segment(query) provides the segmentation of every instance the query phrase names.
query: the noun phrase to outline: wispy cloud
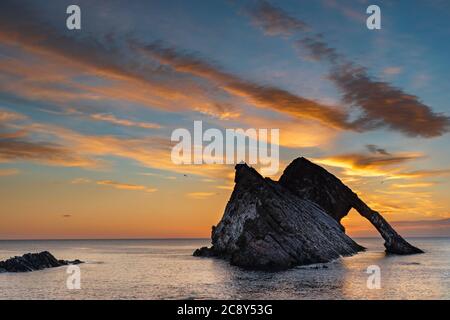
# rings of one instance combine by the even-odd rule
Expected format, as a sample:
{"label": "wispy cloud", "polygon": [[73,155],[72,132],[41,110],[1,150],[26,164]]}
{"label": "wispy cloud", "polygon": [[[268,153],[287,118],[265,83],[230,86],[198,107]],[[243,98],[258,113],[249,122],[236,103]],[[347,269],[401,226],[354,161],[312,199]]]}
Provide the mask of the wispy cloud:
{"label": "wispy cloud", "polygon": [[[242,111],[235,104],[211,96],[211,87],[227,96],[226,100],[241,99],[253,106],[283,113],[293,118],[283,121],[283,128],[292,127],[294,133],[293,119],[308,121],[312,120],[333,129],[365,131],[388,124],[382,119],[370,120],[366,113],[354,122],[348,109],[342,107],[327,105],[293,93],[278,87],[247,80],[237,75],[225,71],[217,65],[199,57],[174,48],[166,47],[157,42],[147,45],[134,42],[117,43],[117,38],[110,42],[92,39],[88,36],[79,39],[67,38],[49,25],[41,28],[42,23],[35,17],[27,12],[21,13],[28,17],[29,23],[25,24],[9,18],[21,10],[12,2],[8,1],[2,14],[5,18],[0,22],[4,27],[0,33],[0,38],[6,43],[18,44],[20,48],[39,56],[46,61],[50,61],[47,74],[52,74],[51,85],[40,83],[39,76],[44,72],[36,70],[44,67],[41,63],[25,67],[17,61],[8,61],[0,65],[11,73],[18,73],[28,81],[16,81],[7,88],[8,92],[12,92],[32,100],[41,99],[63,105],[84,99],[93,101],[113,99],[124,100],[167,111],[195,111],[221,119],[235,119],[242,122],[254,122],[258,116],[248,119],[242,118]],[[307,30],[305,23],[264,2],[256,9],[250,12],[254,20],[259,17],[265,21],[260,25],[275,34],[289,30],[297,32]],[[101,112],[88,115],[91,120],[102,121],[118,125],[143,128],[158,128],[159,124],[120,118],[108,112]],[[65,69],[78,72],[80,71],[109,80],[107,84],[91,86],[73,81]],[[294,146],[311,146],[324,141],[315,141],[319,135],[309,135],[312,139],[286,139],[282,137],[282,144]],[[200,85],[196,77],[208,80]],[[169,65],[173,68],[159,67],[156,61],[163,65]],[[399,113],[398,122],[402,122],[403,113]],[[142,60],[142,56],[151,57],[151,60]],[[54,66],[59,64],[64,65],[60,70]],[[132,63],[133,58],[140,63]],[[429,128],[426,124],[421,128]],[[193,77],[186,77],[186,73]]]}
{"label": "wispy cloud", "polygon": [[201,200],[206,199],[210,197],[215,195],[217,193],[209,192],[190,192],[192,193],[187,193],[186,196],[190,198]]}
{"label": "wispy cloud", "polygon": [[252,18],[253,23],[257,26],[261,27],[267,35],[281,35],[288,36],[297,31],[304,31],[308,29],[306,23],[288,14],[280,8],[273,6],[266,1],[259,1],[254,7],[244,11]]}
{"label": "wispy cloud", "polygon": [[432,169],[426,170],[415,170],[402,172],[396,176],[400,178],[422,178],[433,177],[448,176],[450,173],[450,169]]}
{"label": "wispy cloud", "polygon": [[24,115],[14,112],[2,109],[0,109],[0,123],[5,122],[10,122],[14,121],[23,120],[27,118]]}
{"label": "wispy cloud", "polygon": [[142,185],[125,183],[115,181],[111,180],[100,180],[96,182],[98,185],[102,185],[109,186],[116,189],[125,190],[133,190],[149,192],[150,193],[155,192],[158,190],[155,188],[153,188]]}
{"label": "wispy cloud", "polygon": [[[422,153],[407,153],[385,154],[379,153],[375,154],[357,153],[350,153],[315,159],[314,161],[321,164],[344,169],[344,174],[352,176],[374,177],[399,178],[407,178],[410,173],[404,171],[404,167],[398,166],[424,157]],[[419,173],[413,177],[420,177]]]}
{"label": "wispy cloud", "polygon": [[350,6],[341,1],[333,0],[324,0],[322,1],[326,7],[330,8],[335,11],[339,12],[344,16],[352,20],[354,20],[358,22],[358,23],[365,22],[367,18],[368,17],[363,14],[365,8],[368,7],[363,5],[365,4],[365,0],[359,1],[361,10],[357,10],[356,11],[354,3]]}
{"label": "wispy cloud", "polygon": [[216,188],[226,190],[232,190],[234,189],[234,185],[219,185],[217,186],[216,187]]}
{"label": "wispy cloud", "polygon": [[95,161],[86,157],[81,156],[62,146],[57,144],[45,142],[37,142],[15,139],[0,139],[0,161],[10,162],[11,161],[32,161],[41,162],[53,165],[66,166],[72,166],[95,167],[96,165]]}
{"label": "wispy cloud", "polygon": [[391,187],[394,188],[403,189],[408,188],[406,189],[413,188],[425,188],[430,187],[436,185],[436,183],[430,182],[422,182],[420,183],[410,183],[396,184],[392,184]]}
{"label": "wispy cloud", "polygon": [[373,144],[370,144],[366,145],[367,148],[371,153],[384,155],[389,157],[390,153],[386,151],[386,149],[378,147],[378,146]]}
{"label": "wispy cloud", "polygon": [[13,168],[9,168],[11,169],[0,169],[0,176],[11,176],[16,175],[20,173],[20,170]]}
{"label": "wispy cloud", "polygon": [[175,176],[168,175],[164,174],[152,173],[139,173],[142,175],[147,176],[151,176],[163,179],[170,180],[175,180],[178,178]]}
{"label": "wispy cloud", "polygon": [[71,184],[85,184],[93,182],[90,180],[92,179],[84,178],[76,178],[70,181]]}
{"label": "wispy cloud", "polygon": [[399,131],[409,136],[417,137],[418,136],[428,138],[440,136],[448,132],[450,125],[450,117],[433,112],[431,108],[420,101],[419,97],[406,93],[401,89],[397,88],[386,82],[378,81],[370,77],[366,69],[351,63],[343,63],[334,67],[329,77],[343,93],[343,100],[348,104],[359,107],[365,113],[357,122],[359,127],[370,128],[388,127],[388,128]]}
{"label": "wispy cloud", "polygon": [[351,124],[347,120],[347,114],[343,111],[297,95],[283,89],[271,86],[267,86],[254,82],[245,80],[238,76],[227,72],[223,70],[219,67],[199,57],[169,47],[165,47],[158,43],[154,43],[149,45],[139,46],[140,50],[161,63],[170,66],[179,72],[186,73],[207,79],[214,82],[232,94],[245,98],[251,103],[258,107],[265,108],[269,108],[276,111],[283,112],[301,119],[317,120],[326,125],[338,128],[350,128]]}
{"label": "wispy cloud", "polygon": [[94,184],[108,187],[120,190],[143,191],[150,193],[156,192],[159,189],[152,187],[150,187],[145,185],[120,182],[112,180],[106,180],[108,179],[94,181],[90,179],[86,178],[77,178],[72,180],[70,183],[73,184]]}
{"label": "wispy cloud", "polygon": [[[208,165],[176,165],[171,160],[171,148],[174,143],[167,137],[156,136],[142,137],[86,134],[56,125],[33,122],[24,124],[25,131],[21,126],[16,126],[20,134],[0,134],[0,161],[5,162],[30,161],[48,165],[53,165],[69,167],[78,167],[86,169],[109,169],[109,163],[103,158],[111,156],[129,159],[145,167],[168,171],[164,176],[165,180],[177,178],[172,173],[189,174],[210,177],[224,177],[230,168],[226,166]],[[79,180],[75,182],[83,182]]]}
{"label": "wispy cloud", "polygon": [[384,69],[383,68],[383,73],[387,75],[396,75],[401,73],[402,72],[402,68],[400,67],[388,67]]}
{"label": "wispy cloud", "polygon": [[127,119],[120,119],[113,115],[112,114],[96,113],[97,114],[92,114],[91,113],[90,118],[95,120],[98,121],[102,121],[107,122],[118,125],[130,127],[135,127],[149,129],[157,129],[162,127],[158,124],[154,123],[146,122],[135,121]]}
{"label": "wispy cloud", "polygon": [[[94,38],[88,35],[81,37],[69,37],[59,30],[39,19],[39,15],[33,12],[33,6],[22,6],[16,2],[4,0],[0,14],[0,41],[15,50],[22,50],[21,54],[35,57],[26,62],[22,59],[15,59],[11,57],[4,57],[0,62],[0,68],[7,75],[14,77],[15,81],[3,81],[2,86],[6,92],[13,93],[31,100],[43,100],[65,105],[71,101],[109,99],[120,99],[167,111],[194,110],[223,119],[237,117],[239,113],[231,102],[210,95],[211,88],[200,84],[185,77],[180,77],[176,74],[155,64],[141,63],[139,55],[128,47],[123,39],[112,34],[106,39]],[[72,78],[80,73],[108,80],[107,84],[88,85],[79,83]],[[21,19],[12,18],[20,15]],[[109,116],[110,121],[117,121]],[[122,120],[121,125],[128,125]],[[39,63],[34,63],[38,57]]]}
{"label": "wispy cloud", "polygon": [[[443,135],[450,130],[450,118],[442,114],[436,113],[416,96],[408,93],[401,89],[394,86],[387,82],[379,81],[371,76],[366,68],[351,61],[324,41],[323,35],[305,35],[295,43],[298,47],[307,49],[313,59],[329,63],[331,67],[329,78],[342,93],[342,101],[349,105],[360,109],[362,115],[352,123],[355,129],[362,131],[385,127],[401,132],[409,136],[430,138]],[[269,22],[266,16],[270,16],[270,12],[278,17],[278,20],[294,21],[298,24],[307,25],[301,20],[293,17],[281,9],[262,0],[253,10],[252,18],[257,20],[263,26]],[[292,26],[290,31],[298,33],[299,29]],[[291,22],[286,28],[295,23]],[[264,9],[261,14],[261,5]]]}

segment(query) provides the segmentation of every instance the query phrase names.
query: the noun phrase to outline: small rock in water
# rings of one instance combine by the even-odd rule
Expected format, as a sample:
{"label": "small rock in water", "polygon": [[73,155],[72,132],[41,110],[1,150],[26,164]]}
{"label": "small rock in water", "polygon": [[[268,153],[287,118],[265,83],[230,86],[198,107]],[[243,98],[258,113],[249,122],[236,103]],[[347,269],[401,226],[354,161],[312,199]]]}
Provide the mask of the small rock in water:
{"label": "small rock in water", "polygon": [[210,248],[206,247],[202,247],[200,248],[195,250],[193,254],[193,256],[206,257],[211,257],[215,256],[215,255],[214,251]]}
{"label": "small rock in water", "polygon": [[19,256],[13,257],[4,261],[0,261],[0,273],[5,272],[27,272],[62,266],[72,264],[79,264],[84,262],[77,259],[72,261],[66,260],[57,260],[49,251],[44,251],[39,253],[29,253]]}

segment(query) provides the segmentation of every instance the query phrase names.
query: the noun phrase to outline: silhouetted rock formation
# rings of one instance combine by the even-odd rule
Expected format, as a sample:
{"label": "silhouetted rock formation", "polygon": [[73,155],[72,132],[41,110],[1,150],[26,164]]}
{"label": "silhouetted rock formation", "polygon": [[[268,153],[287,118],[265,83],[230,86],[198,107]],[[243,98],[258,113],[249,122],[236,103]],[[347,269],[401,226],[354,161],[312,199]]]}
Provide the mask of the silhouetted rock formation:
{"label": "silhouetted rock formation", "polygon": [[352,207],[372,223],[384,239],[385,243],[386,252],[397,254],[407,254],[422,253],[423,251],[411,245],[398,234],[378,212],[373,210],[366,204],[349,188],[345,185],[336,177],[323,168],[302,157],[294,160],[285,170],[279,181],[280,184],[300,198],[312,201],[317,204],[322,208],[339,223],[343,217],[347,215]]}
{"label": "silhouetted rock formation", "polygon": [[205,247],[195,250],[194,256],[226,258],[231,264],[250,269],[278,270],[292,267],[298,265],[328,262],[341,256],[352,255],[364,249],[346,235],[340,221],[353,207],[367,218],[379,231],[385,240],[386,251],[390,253],[409,254],[423,252],[408,243],[390,226],[378,212],[372,210],[354,193],[337,178],[323,168],[303,158],[298,158],[289,165],[278,182],[263,177],[255,170],[244,164],[236,164],[235,186],[222,218],[218,225],[212,228],[212,248]]}
{"label": "silhouetted rock formation", "polygon": [[364,249],[345,234],[338,223],[313,202],[301,199],[293,194],[276,182],[262,176],[253,169],[244,164],[237,164],[235,179],[236,184],[221,221],[212,231],[212,248],[204,248],[198,249],[194,252],[194,256],[216,256],[229,259],[232,264],[251,269],[257,269],[276,270],[289,268],[297,265],[328,262],[341,256],[346,256],[354,254]]}
{"label": "silhouetted rock formation", "polygon": [[48,268],[58,267],[71,264],[79,264],[84,262],[77,259],[72,261],[62,260],[57,260],[52,254],[47,251],[45,251],[38,253],[28,253],[21,256],[16,256],[4,261],[0,261],[0,272],[26,272],[40,270]]}

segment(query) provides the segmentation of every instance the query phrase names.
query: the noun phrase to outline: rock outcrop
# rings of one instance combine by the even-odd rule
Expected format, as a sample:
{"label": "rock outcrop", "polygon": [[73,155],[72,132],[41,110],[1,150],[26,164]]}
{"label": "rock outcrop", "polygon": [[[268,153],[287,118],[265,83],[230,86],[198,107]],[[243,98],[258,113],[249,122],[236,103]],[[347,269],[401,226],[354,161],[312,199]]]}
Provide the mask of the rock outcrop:
{"label": "rock outcrop", "polygon": [[335,176],[323,168],[302,157],[294,160],[285,170],[279,181],[281,185],[297,196],[303,199],[309,200],[317,204],[339,223],[344,216],[353,208],[364,217],[370,221],[378,231],[385,241],[386,252],[396,254],[409,254],[422,253],[423,251],[413,246],[400,236],[378,212],[373,210],[353,192],[350,188],[345,185]]}
{"label": "rock outcrop", "polygon": [[385,240],[386,251],[390,253],[407,254],[423,252],[406,242],[386,221],[379,213],[370,209],[354,192],[328,171],[304,158],[298,158],[288,166],[278,182],[263,177],[255,170],[244,164],[236,164],[235,186],[222,218],[218,225],[212,228],[212,246],[198,249],[194,252],[194,256],[223,258],[229,260],[231,264],[250,269],[277,270],[286,269],[298,265],[328,262],[339,257],[352,255],[365,249],[346,235],[340,221],[353,207],[370,221],[379,231]]}
{"label": "rock outcrop", "polygon": [[364,249],[345,234],[338,222],[331,217],[321,208],[313,202],[299,198],[276,182],[262,176],[253,169],[244,164],[236,165],[235,188],[226,207],[224,215],[217,227],[213,227],[212,236],[212,248],[200,248],[194,252],[194,256],[215,256],[228,259],[231,264],[250,269],[276,270],[285,269],[298,265],[328,262],[341,256],[346,256],[354,254]]}
{"label": "rock outcrop", "polygon": [[4,261],[0,261],[0,273],[5,272],[26,272],[40,270],[48,268],[52,268],[72,264],[79,264],[84,262],[77,259],[72,261],[64,260],[57,260],[52,254],[47,251],[44,251],[39,253],[28,253],[21,256],[16,256]]}

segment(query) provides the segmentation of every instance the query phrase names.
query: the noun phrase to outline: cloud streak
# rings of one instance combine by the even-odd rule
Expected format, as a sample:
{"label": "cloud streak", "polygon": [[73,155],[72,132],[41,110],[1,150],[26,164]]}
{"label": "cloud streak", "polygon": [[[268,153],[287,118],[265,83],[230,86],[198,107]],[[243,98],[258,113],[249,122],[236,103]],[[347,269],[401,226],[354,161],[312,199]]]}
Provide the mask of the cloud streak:
{"label": "cloud streak", "polygon": [[102,185],[111,187],[117,189],[122,190],[143,191],[151,193],[155,192],[158,190],[155,188],[151,188],[143,185],[124,183],[111,180],[100,180],[96,182],[98,185]]}
{"label": "cloud streak", "polygon": [[20,170],[12,168],[10,169],[0,169],[0,177],[3,176],[11,176],[16,175],[20,173]]}
{"label": "cloud streak", "polygon": [[280,35],[288,36],[297,31],[306,31],[309,27],[303,22],[288,14],[279,8],[271,5],[266,1],[259,1],[254,7],[244,11],[252,18],[253,23],[264,30],[265,34],[273,36]]}
{"label": "cloud streak", "polygon": [[417,178],[426,176],[426,172],[421,172],[417,171],[415,174],[406,171],[399,166],[409,162],[423,158],[423,154],[417,153],[406,153],[386,154],[378,152],[369,154],[365,153],[350,153],[315,159],[314,161],[323,165],[344,169],[344,174],[352,176],[373,177],[383,177],[391,179],[408,178]]}
{"label": "cloud streak", "polygon": [[[147,137],[125,137],[109,135],[102,135],[84,134],[61,126],[34,122],[25,124],[19,128],[20,135],[14,133],[0,135],[0,162],[14,162],[21,161],[34,162],[47,165],[53,165],[69,167],[78,167],[91,170],[102,170],[110,167],[110,163],[103,159],[110,156],[128,159],[142,166],[172,172],[219,178],[223,179],[229,171],[231,166],[204,165],[176,165],[171,160],[171,148],[175,143],[170,141],[168,137],[155,136]],[[89,180],[76,179],[71,183],[89,183]]]}
{"label": "cloud streak", "polygon": [[94,120],[97,121],[109,122],[110,123],[122,126],[133,127],[148,129],[157,129],[162,127],[158,124],[154,123],[146,122],[135,121],[127,119],[121,119],[111,114],[99,113],[95,113],[97,114],[91,114],[89,117]]}
{"label": "cloud streak", "polygon": [[192,193],[187,193],[186,196],[190,198],[199,200],[203,200],[215,195],[217,193],[209,192],[190,192]]}
{"label": "cloud streak", "polygon": [[45,142],[38,142],[16,139],[0,139],[0,161],[8,162],[15,161],[31,161],[44,163],[54,165],[73,167],[77,166],[88,167],[95,167],[95,161],[81,156],[57,144]]}
{"label": "cloud streak", "polygon": [[[25,96],[29,99],[41,99],[65,104],[69,101],[108,99],[121,99],[168,111],[192,110],[221,119],[235,119],[241,116],[239,109],[225,100],[238,98],[244,98],[246,102],[260,108],[266,108],[289,115],[297,119],[317,121],[326,126],[343,130],[366,131],[382,127],[388,127],[412,136],[434,137],[447,132],[449,119],[432,111],[429,107],[419,101],[417,97],[410,95],[383,82],[376,82],[368,76],[365,70],[349,63],[342,64],[343,58],[325,43],[316,38],[304,39],[302,44],[311,50],[313,56],[333,63],[333,71],[329,76],[343,93],[345,103],[362,111],[362,116],[353,121],[349,110],[327,105],[298,95],[278,87],[247,80],[237,75],[228,72],[202,58],[156,43],[147,45],[129,41],[121,42],[112,35],[112,41],[95,40],[89,37],[71,38],[59,33],[50,26],[40,22],[29,12],[23,12],[16,3],[7,1],[0,15],[0,40],[4,43],[17,45],[50,61],[62,64],[69,69],[82,70],[90,74],[108,79],[108,85],[89,86],[63,78],[62,85],[39,83],[38,78],[34,81],[19,81],[12,83],[5,83],[7,91]],[[275,35],[303,32],[308,30],[306,23],[265,2],[261,2],[255,8],[248,10],[255,24],[266,30],[266,34]],[[158,125],[116,118],[106,112],[93,114],[92,120],[109,122],[115,124],[145,128],[152,128]],[[9,60],[0,67],[11,72],[20,72],[28,78],[37,76],[22,66],[12,68]],[[228,99],[213,98],[209,92],[211,88],[225,91]],[[182,74],[200,77],[209,81],[201,84]],[[141,55],[151,56],[152,60],[141,61]],[[60,78],[60,74],[54,70],[53,82]],[[155,60],[164,65],[170,65],[172,70],[155,64]],[[19,14],[24,18],[19,20],[11,18]]]}
{"label": "cloud streak", "polygon": [[18,113],[0,109],[0,124],[3,123],[7,123],[25,119],[27,118],[23,115]]}
{"label": "cloud streak", "polygon": [[[442,114],[436,113],[416,96],[408,93],[403,90],[383,81],[379,81],[370,76],[367,69],[350,61],[336,50],[326,43],[321,35],[308,35],[297,41],[296,45],[307,50],[311,58],[329,63],[331,67],[329,78],[342,93],[342,101],[351,106],[359,109],[363,115],[353,122],[354,128],[361,131],[371,130],[384,127],[401,132],[408,136],[430,138],[440,136],[448,132],[450,128],[450,118]],[[284,34],[302,31],[307,27],[306,23],[293,17],[281,9],[271,5],[265,1],[259,1],[252,11],[252,21],[259,21],[258,25],[262,26],[266,33],[273,35],[277,35],[266,31],[281,25],[286,29],[293,26],[288,30],[284,30]],[[267,19],[273,15],[277,16],[276,20]],[[299,24],[305,27],[300,29],[294,26]]]}
{"label": "cloud streak", "polygon": [[393,86],[386,82],[375,80],[369,76],[366,69],[358,66],[352,63],[343,63],[345,64],[335,65],[330,75],[330,79],[336,84],[343,94],[343,100],[350,105],[360,108],[364,115],[357,121],[360,127],[373,128],[385,127],[402,132],[408,136],[429,138],[443,135],[449,131],[450,123],[450,117],[433,112],[431,108],[420,101],[418,97],[407,93],[400,89]]}
{"label": "cloud streak", "polygon": [[[112,34],[106,38],[94,38],[88,35],[81,37],[70,37],[50,25],[39,19],[39,15],[32,6],[22,6],[15,1],[4,0],[0,13],[0,43],[19,49],[45,62],[45,68],[39,65],[27,66],[22,59],[18,61],[9,57],[0,62],[0,69],[7,75],[14,77],[15,81],[11,82],[6,79],[2,85],[5,92],[14,93],[32,100],[36,99],[61,103],[71,101],[107,99],[121,99],[168,111],[183,111],[194,106],[200,112],[223,119],[236,117],[240,114],[232,104],[210,95],[208,86],[191,81],[185,77],[181,78],[176,74],[155,64],[142,63],[141,57],[131,50],[123,38]],[[80,71],[84,74],[108,80],[108,84],[89,85],[81,84],[71,79],[71,75],[79,75]]]}
{"label": "cloud streak", "polygon": [[367,148],[371,153],[385,155],[385,156],[389,156],[391,154],[385,150],[386,149],[381,148],[376,145],[370,144],[369,144],[365,146],[367,147]]}
{"label": "cloud streak", "polygon": [[211,81],[217,84],[232,94],[245,98],[251,103],[258,107],[266,108],[285,113],[300,119],[316,120],[328,126],[343,129],[349,129],[353,126],[347,121],[347,114],[343,111],[294,94],[288,91],[272,86],[267,86],[251,81],[245,80],[238,76],[224,71],[219,67],[199,57],[179,51],[173,48],[165,47],[159,43],[139,46],[134,44],[135,47],[139,47],[142,52],[157,60],[161,63],[170,66],[179,72],[191,74]]}
{"label": "cloud streak", "polygon": [[423,182],[421,183],[417,183],[399,184],[392,184],[391,186],[392,188],[403,189],[408,188],[406,189],[413,188],[425,188],[434,186],[437,183],[427,182]]}

